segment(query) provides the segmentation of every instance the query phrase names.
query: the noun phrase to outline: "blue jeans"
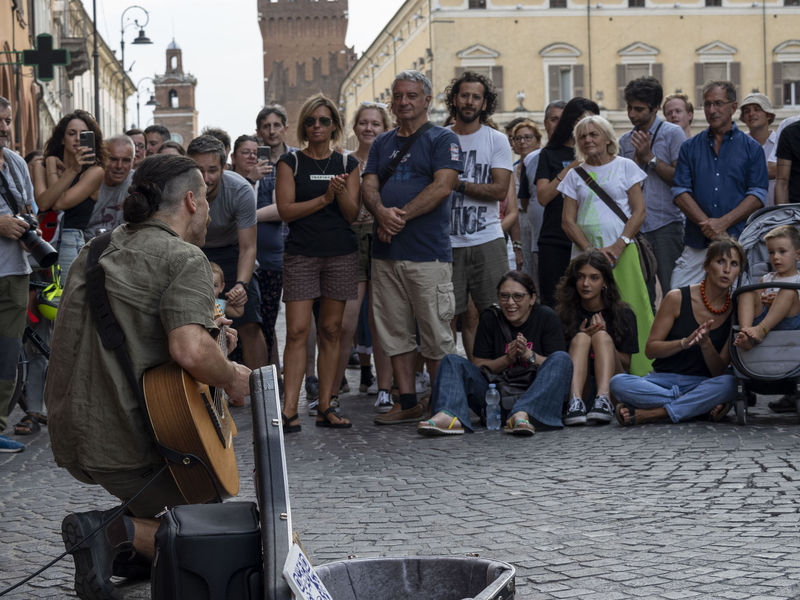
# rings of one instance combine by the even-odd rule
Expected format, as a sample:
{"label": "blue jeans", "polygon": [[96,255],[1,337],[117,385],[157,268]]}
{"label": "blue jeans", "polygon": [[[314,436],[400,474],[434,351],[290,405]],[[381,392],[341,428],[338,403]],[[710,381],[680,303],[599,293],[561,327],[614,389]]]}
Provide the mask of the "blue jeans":
{"label": "blue jeans", "polygon": [[57,265],[61,267],[61,286],[65,288],[68,273],[71,265],[77,256],[81,249],[85,245],[84,236],[82,230],[74,229],[64,229],[62,233],[61,242],[59,248],[59,255]]}
{"label": "blue jeans", "polygon": [[[795,315],[786,317],[777,323],[772,329],[775,331],[783,331],[800,330],[800,312]],[[767,316],[769,310],[767,307],[763,307],[762,313],[754,318],[753,325],[756,326]]]}
{"label": "blue jeans", "polygon": [[[485,396],[488,389],[488,384],[478,367],[459,355],[449,354],[443,358],[437,370],[431,396],[431,404],[434,408],[432,413],[447,412],[458,418],[465,430],[473,431],[469,414],[470,409],[479,416],[486,407]],[[539,369],[533,384],[516,402],[509,414],[523,411],[536,423],[559,428],[563,427],[561,419],[563,403],[569,390],[573,366],[570,356],[565,352],[555,352],[546,359]]]}
{"label": "blue jeans", "polygon": [[736,386],[734,375],[726,374],[712,378],[700,376],[653,372],[643,377],[621,374],[614,376],[610,383],[610,390],[615,400],[629,406],[642,409],[664,408],[674,423],[687,420],[700,415],[707,414],[716,406],[735,400]]}

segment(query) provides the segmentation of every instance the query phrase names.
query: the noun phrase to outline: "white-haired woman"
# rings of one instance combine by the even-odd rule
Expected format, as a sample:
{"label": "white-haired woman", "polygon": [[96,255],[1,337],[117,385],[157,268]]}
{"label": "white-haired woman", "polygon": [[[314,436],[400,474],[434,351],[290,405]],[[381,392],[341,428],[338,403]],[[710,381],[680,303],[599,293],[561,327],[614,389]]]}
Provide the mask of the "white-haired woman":
{"label": "white-haired woman", "polygon": [[[619,155],[619,146],[611,124],[605,118],[595,115],[584,118],[575,125],[576,157],[580,161],[584,176],[576,169],[570,170],[558,188],[565,198],[562,219],[563,229],[573,243],[573,258],[589,249],[597,249],[607,257],[614,269],[614,276],[623,300],[628,303],[636,315],[640,349],[644,349],[653,321],[653,316],[636,246],[632,241],[642,225],[646,213],[641,184],[646,178],[646,173],[632,161]],[[589,186],[583,179],[587,176],[599,185],[628,218],[624,223]],[[632,357],[631,372],[642,376],[651,370],[651,363],[641,351]]]}

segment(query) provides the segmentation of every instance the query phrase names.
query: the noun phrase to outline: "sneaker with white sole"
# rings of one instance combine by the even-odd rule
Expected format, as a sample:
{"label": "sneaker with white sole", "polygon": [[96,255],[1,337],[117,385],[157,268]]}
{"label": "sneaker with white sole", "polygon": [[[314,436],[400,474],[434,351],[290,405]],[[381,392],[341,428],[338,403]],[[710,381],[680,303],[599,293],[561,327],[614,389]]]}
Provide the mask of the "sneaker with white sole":
{"label": "sneaker with white sole", "polygon": [[417,394],[425,393],[427,390],[428,386],[427,386],[425,377],[423,373],[416,373],[415,380],[415,390]]}
{"label": "sneaker with white sole", "polygon": [[5,436],[0,435],[0,453],[16,453],[21,452],[25,450],[25,445],[19,442],[12,440]]}
{"label": "sneaker with white sole", "polygon": [[586,414],[586,421],[598,423],[602,424],[611,422],[614,412],[612,404],[608,397],[603,394],[597,397],[594,401],[592,409]]}
{"label": "sneaker with white sole", "polygon": [[386,413],[390,411],[394,405],[392,398],[389,392],[384,390],[378,391],[378,397],[375,403],[376,410],[380,413]]}
{"label": "sneaker with white sole", "polygon": [[375,377],[370,374],[370,378],[368,382],[362,381],[359,386],[360,393],[369,393],[369,389],[370,389],[374,386],[376,391],[373,394],[377,393],[377,381]]}
{"label": "sneaker with white sole", "polygon": [[573,396],[569,402],[568,408],[562,418],[563,424],[567,426],[582,425],[586,423],[587,419],[585,406],[583,402],[580,398]]}
{"label": "sneaker with white sole", "polygon": [[308,412],[309,416],[316,416],[317,414],[317,409],[319,404],[319,400],[313,400],[315,401],[309,403],[308,408]]}
{"label": "sneaker with white sole", "polygon": [[366,393],[369,395],[377,395],[379,392],[378,384],[377,379],[373,379],[373,381],[371,385],[366,389]]}
{"label": "sneaker with white sole", "polygon": [[350,392],[350,388],[349,383],[346,378],[345,376],[342,380],[339,391],[339,394],[342,395]]}

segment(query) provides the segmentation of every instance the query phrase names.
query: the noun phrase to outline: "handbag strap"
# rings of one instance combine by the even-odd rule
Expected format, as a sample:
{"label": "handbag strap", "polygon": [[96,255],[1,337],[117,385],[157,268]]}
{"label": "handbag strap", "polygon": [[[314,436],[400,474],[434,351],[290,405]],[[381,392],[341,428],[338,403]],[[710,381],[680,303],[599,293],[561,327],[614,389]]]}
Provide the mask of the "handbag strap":
{"label": "handbag strap", "polygon": [[413,133],[408,139],[400,151],[390,162],[379,179],[379,193],[393,175],[396,169],[414,144],[422,135],[434,126],[430,121],[424,124]]}
{"label": "handbag strap", "polygon": [[574,169],[584,182],[608,207],[625,225],[628,220],[628,218],[619,206],[597,182],[580,166]]}
{"label": "handbag strap", "polygon": [[492,311],[496,317],[499,323],[501,331],[502,332],[507,344],[509,344],[517,337],[512,334],[507,322],[500,308],[497,304],[492,304],[488,310]]}

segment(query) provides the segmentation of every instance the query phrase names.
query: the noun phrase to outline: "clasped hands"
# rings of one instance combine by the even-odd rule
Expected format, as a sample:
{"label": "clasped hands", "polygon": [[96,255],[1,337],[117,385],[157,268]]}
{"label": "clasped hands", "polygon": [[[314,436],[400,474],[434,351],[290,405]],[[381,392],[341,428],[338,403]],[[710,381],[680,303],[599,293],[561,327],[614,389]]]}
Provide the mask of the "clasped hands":
{"label": "clasped hands", "polygon": [[515,340],[513,340],[508,344],[506,356],[509,363],[509,365],[513,364],[520,358],[533,362],[534,354],[531,349],[530,354],[529,358],[527,355],[529,350],[527,345],[528,343],[526,339],[520,331]]}
{"label": "clasped hands", "polygon": [[601,314],[599,313],[595,313],[587,325],[587,319],[584,319],[579,327],[579,331],[591,337],[595,334],[601,331],[606,331],[606,324]]}
{"label": "clasped hands", "polygon": [[405,217],[406,212],[396,207],[387,207],[379,206],[376,216],[378,223],[377,233],[380,240],[385,243],[391,243],[392,237],[400,233],[406,223]]}
{"label": "clasped hands", "polygon": [[322,197],[324,202],[326,205],[331,203],[339,196],[346,191],[346,181],[348,177],[348,173],[334,176],[329,182],[329,185],[324,196]]}

